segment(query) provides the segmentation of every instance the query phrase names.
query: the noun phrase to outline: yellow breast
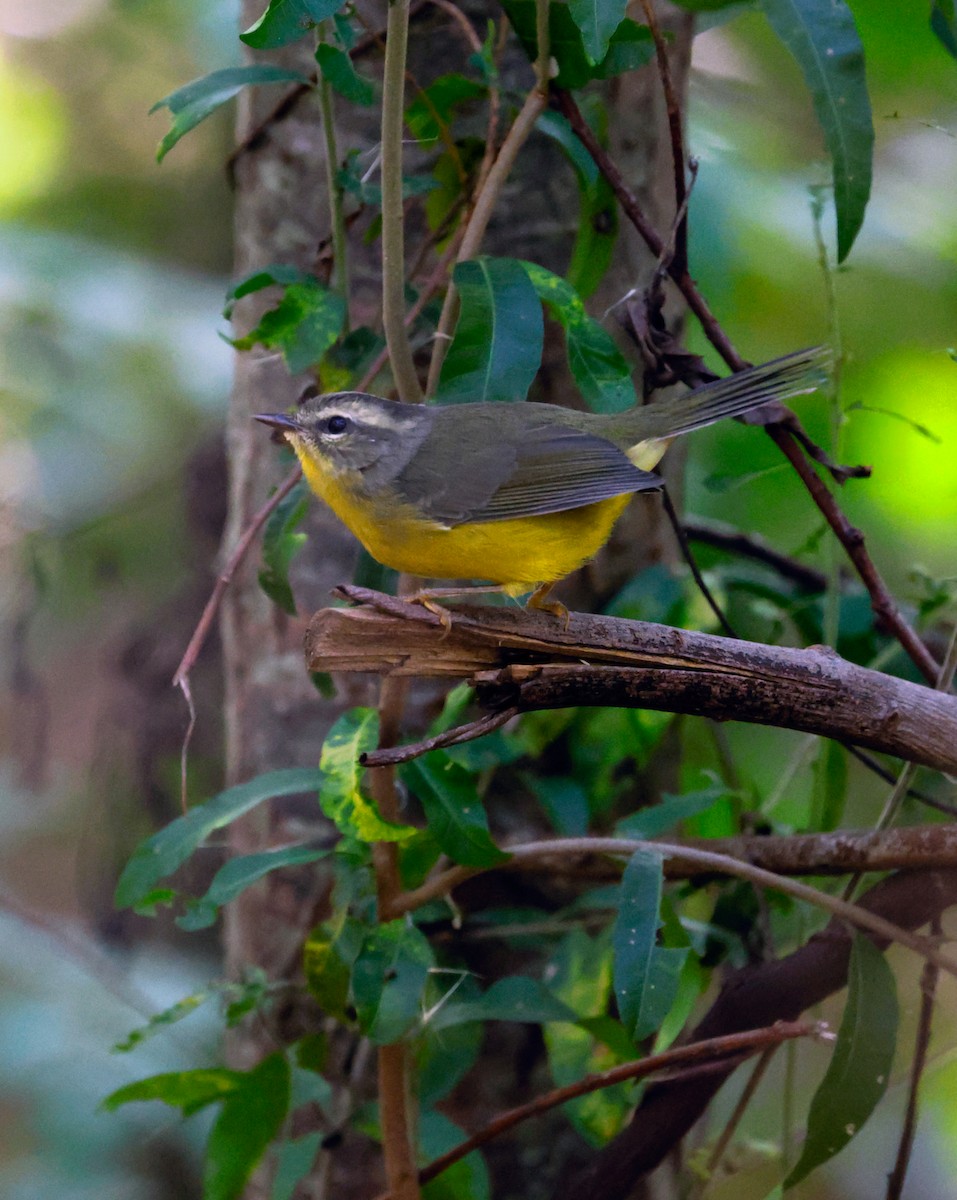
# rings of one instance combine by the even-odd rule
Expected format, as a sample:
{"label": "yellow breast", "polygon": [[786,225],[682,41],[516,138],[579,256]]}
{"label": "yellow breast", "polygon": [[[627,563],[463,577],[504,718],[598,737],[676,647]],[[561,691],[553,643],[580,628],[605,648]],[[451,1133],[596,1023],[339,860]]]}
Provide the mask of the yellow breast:
{"label": "yellow breast", "polygon": [[335,474],[316,465],[308,456],[299,456],[308,483],[379,562],[403,572],[433,579],[473,579],[504,585],[510,593],[520,594],[564,577],[588,561],[608,539],[614,524],[630,499],[629,494],[553,514],[447,527],[422,517],[415,508],[391,493],[367,497],[350,484],[348,473]]}

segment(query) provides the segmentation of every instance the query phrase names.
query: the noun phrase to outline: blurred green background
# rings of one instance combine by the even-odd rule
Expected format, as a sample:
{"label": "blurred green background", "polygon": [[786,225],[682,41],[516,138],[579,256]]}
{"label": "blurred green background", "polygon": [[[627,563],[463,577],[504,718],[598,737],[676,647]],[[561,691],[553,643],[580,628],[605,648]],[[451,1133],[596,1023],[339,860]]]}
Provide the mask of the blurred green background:
{"label": "blurred green background", "polygon": [[[229,386],[230,352],[218,335],[231,258],[231,201],[223,164],[231,143],[231,112],[219,113],[178,145],[160,169],[153,159],[166,117],[146,115],[154,101],[190,79],[238,60],[234,4],[172,0],[0,0],[0,545],[4,683],[0,793],[0,1194],[13,1200],[198,1196],[196,1167],[202,1117],[185,1124],[151,1104],[103,1117],[95,1109],[103,1094],[136,1076],[214,1060],[217,1048],[211,1016],[197,1015],[130,1056],[109,1053],[130,1028],[216,975],[215,943],[113,915],[109,898],[117,870],[141,835],[171,814],[185,712],[167,684],[206,594],[224,506],[220,427]],[[875,466],[871,481],[850,481],[842,497],[848,515],[866,531],[875,559],[905,602],[919,602],[931,585],[912,576],[916,567],[936,581],[957,576],[957,475],[950,457],[957,441],[957,228],[957,65],[929,34],[927,4],[854,0],[866,50],[877,134],[875,189],[863,232],[845,269],[823,272],[812,212],[812,191],[828,180],[819,134],[798,72],[757,14],[747,13],[700,36],[696,45],[689,142],[701,165],[692,203],[693,272],[738,347],[755,360],[839,335],[844,350],[842,458]],[[767,438],[728,423],[694,438],[688,473],[688,511],[761,532],[780,549],[829,563],[818,516]],[[932,1118],[924,1125],[912,1195],[950,1197],[957,1163],[957,1095],[946,1053],[953,1040],[953,992],[944,987]],[[771,791],[794,738],[731,728],[728,740],[749,775]],[[882,1187],[864,1138],[833,1165],[829,1195],[869,1197]],[[218,786],[215,677],[199,698],[207,704],[195,755],[197,785]],[[810,430],[828,444],[832,428],[825,400],[798,404]],[[886,1141],[904,1091],[898,1084],[868,1136]],[[792,787],[811,788],[810,764],[798,762]],[[833,215],[826,203],[820,227],[831,248]]]}

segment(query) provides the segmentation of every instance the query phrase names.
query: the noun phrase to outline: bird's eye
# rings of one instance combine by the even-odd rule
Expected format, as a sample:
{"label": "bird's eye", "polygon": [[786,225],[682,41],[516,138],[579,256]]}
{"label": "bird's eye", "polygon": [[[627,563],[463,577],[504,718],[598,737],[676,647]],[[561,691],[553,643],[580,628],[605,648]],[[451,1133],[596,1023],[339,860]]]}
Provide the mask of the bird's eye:
{"label": "bird's eye", "polygon": [[350,427],[350,421],[348,417],[340,414],[334,414],[327,419],[326,426],[327,432],[332,435],[340,435],[345,433]]}

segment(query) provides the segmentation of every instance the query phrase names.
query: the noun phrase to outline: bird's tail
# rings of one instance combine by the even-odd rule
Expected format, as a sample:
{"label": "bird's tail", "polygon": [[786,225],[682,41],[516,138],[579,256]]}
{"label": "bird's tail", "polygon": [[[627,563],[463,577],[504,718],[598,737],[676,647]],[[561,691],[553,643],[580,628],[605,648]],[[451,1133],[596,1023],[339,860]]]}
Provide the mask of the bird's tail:
{"label": "bird's tail", "polygon": [[[640,410],[653,428],[649,436],[663,438],[680,435],[704,427],[724,418],[739,416],[770,401],[786,401],[796,396],[812,392],[828,382],[833,356],[829,346],[819,346],[790,354],[699,387],[688,393],[646,406]],[[646,424],[644,435],[649,437]]]}

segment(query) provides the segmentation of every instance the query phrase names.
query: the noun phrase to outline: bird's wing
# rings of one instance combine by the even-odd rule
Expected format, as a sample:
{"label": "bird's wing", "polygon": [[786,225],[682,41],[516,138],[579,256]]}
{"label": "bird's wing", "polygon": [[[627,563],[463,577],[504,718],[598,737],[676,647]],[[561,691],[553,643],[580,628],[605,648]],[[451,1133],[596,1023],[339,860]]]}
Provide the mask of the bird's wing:
{"label": "bird's wing", "polygon": [[576,508],[624,494],[661,487],[659,476],[636,468],[622,451],[606,439],[566,426],[551,423],[522,427],[515,436],[508,437],[491,425],[482,444],[456,447],[454,460],[426,469],[414,459],[397,480],[402,495],[435,521],[452,526],[465,523],[483,523],[540,515]]}

